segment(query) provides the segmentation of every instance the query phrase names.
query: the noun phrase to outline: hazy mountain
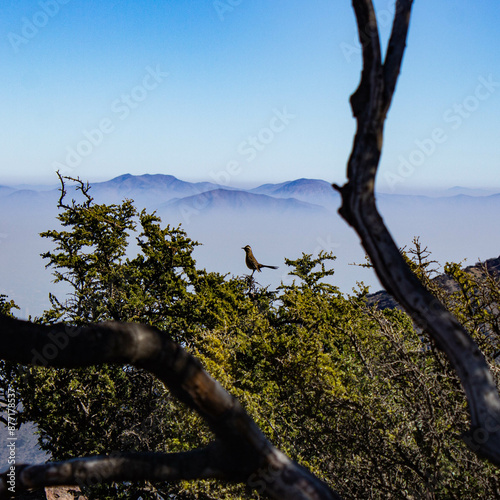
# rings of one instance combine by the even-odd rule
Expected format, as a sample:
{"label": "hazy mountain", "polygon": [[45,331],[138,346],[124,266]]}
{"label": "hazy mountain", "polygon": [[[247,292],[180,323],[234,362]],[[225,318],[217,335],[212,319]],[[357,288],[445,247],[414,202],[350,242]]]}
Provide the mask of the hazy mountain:
{"label": "hazy mountain", "polygon": [[[295,209],[312,210],[319,210],[320,206],[331,205],[332,201],[338,198],[326,181],[304,179],[278,184],[268,184],[252,189],[233,188],[208,182],[187,182],[170,175],[145,175],[135,176],[126,174],[104,182],[92,184],[90,194],[98,200],[118,202],[125,198],[132,198],[138,203],[144,203],[150,208],[166,208],[177,209],[183,207],[223,210],[229,209],[244,210],[260,209],[269,210],[291,210]],[[283,203],[280,199],[289,199],[290,203]]]}
{"label": "hazy mountain", "polygon": [[450,188],[443,192],[442,191],[442,196],[454,196],[458,195],[477,196],[488,196],[496,193],[492,190],[474,188],[470,188],[459,186],[455,186]]}
{"label": "hazy mountain", "polygon": [[54,200],[57,202],[59,194],[57,190],[45,191],[39,191],[27,189],[21,189],[5,193],[0,192],[0,202],[7,204],[11,203],[17,205],[27,204],[27,206],[31,206],[36,205],[38,208],[48,206],[48,204],[52,204]]}
{"label": "hazy mountain", "polygon": [[265,184],[251,190],[252,193],[263,194],[280,198],[293,198],[305,202],[317,205],[321,205],[325,208],[330,209],[338,208],[340,200],[340,194],[332,189],[331,184],[323,180],[309,179],[302,179],[276,184]]}
{"label": "hazy mountain", "polygon": [[6,186],[0,185],[0,197],[5,196],[15,191],[15,188],[10,187]]}
{"label": "hazy mountain", "polygon": [[[330,208],[339,202],[339,196],[326,181],[319,180],[303,179],[277,184],[266,184],[249,190],[233,188],[208,182],[187,182],[170,175],[138,175],[125,174],[107,181],[92,183],[89,193],[98,203],[118,203],[127,198],[152,209],[169,207],[174,209],[182,206],[199,207],[210,209],[231,209],[250,210],[254,209],[275,210],[303,210],[322,211],[322,208]],[[30,189],[26,185],[19,189],[0,185],[0,201],[7,197],[10,203],[36,202],[39,207],[58,200],[60,193],[58,188],[41,190],[37,185]],[[67,200],[79,196],[73,186],[67,185]]]}
{"label": "hazy mountain", "polygon": [[112,200],[117,203],[125,198],[133,198],[136,202],[159,205],[171,199],[198,195],[204,192],[220,188],[219,185],[209,182],[197,182],[193,183],[180,180],[173,176],[160,174],[152,175],[147,174],[136,176],[130,174],[126,174],[104,182],[92,184],[91,194],[97,198],[101,199]]}
{"label": "hazy mountain", "polygon": [[271,196],[236,190],[229,191],[225,189],[217,189],[179,199],[175,199],[162,205],[158,208],[163,209],[177,210],[182,214],[187,214],[202,212],[205,216],[213,213],[213,211],[221,211],[225,212],[230,211],[242,212],[257,211],[265,211],[268,213],[277,212],[283,214],[297,212],[316,214],[326,214],[325,209],[319,205],[300,201],[294,198],[276,198]]}

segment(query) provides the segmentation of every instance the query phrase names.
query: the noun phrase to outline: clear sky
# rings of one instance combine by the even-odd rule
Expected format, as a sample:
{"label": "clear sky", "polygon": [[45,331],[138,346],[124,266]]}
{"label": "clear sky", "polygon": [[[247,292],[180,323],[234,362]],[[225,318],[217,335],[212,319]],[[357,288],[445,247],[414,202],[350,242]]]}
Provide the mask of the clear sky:
{"label": "clear sky", "polygon": [[[55,183],[55,169],[93,182],[123,174],[166,173],[187,180],[213,180],[234,185],[254,185],[311,176],[342,184],[355,126],[347,100],[359,82],[360,54],[351,2],[347,0],[320,0],[309,2],[294,0],[180,0],[176,1],[50,0],[3,0],[0,4],[0,46],[2,111],[0,115],[0,184],[31,183]],[[500,188],[500,73],[499,38],[500,2],[496,0],[415,0],[403,68],[386,127],[386,137],[378,186],[385,190],[462,186]],[[389,33],[394,1],[375,1],[384,40]]]}

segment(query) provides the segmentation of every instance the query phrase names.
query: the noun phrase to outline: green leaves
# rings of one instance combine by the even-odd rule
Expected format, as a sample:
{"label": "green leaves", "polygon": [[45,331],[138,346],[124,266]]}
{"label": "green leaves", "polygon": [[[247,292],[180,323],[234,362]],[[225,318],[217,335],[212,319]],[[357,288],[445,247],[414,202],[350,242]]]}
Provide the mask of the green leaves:
{"label": "green leaves", "polygon": [[[316,290],[316,287],[330,289],[331,287],[323,283],[320,286],[319,281],[327,276],[331,276],[335,273],[333,269],[326,270],[325,261],[333,261],[336,259],[331,252],[329,253],[320,250],[318,257],[313,259],[311,254],[307,254],[303,253],[301,258],[295,260],[285,259],[285,263],[289,266],[293,267],[289,274],[300,278],[306,286]],[[314,268],[319,265],[321,270],[312,272]]]}
{"label": "green leaves", "polygon": [[14,309],[18,309],[19,311],[19,308],[15,303],[13,300],[7,301],[8,297],[4,294],[0,294],[0,312],[1,314],[5,314],[11,316],[13,316],[12,310]]}
{"label": "green leaves", "polygon": [[71,299],[62,304],[53,297],[52,301],[53,309],[47,313],[47,318],[58,317],[78,324],[101,321],[107,319],[118,319],[119,315],[117,291],[125,281],[126,269],[123,263],[128,244],[129,232],[135,229],[134,217],[137,213],[130,200],[126,200],[120,205],[98,205],[88,202],[81,204],[74,203],[58,216],[62,226],[71,229],[59,231],[53,230],[41,233],[42,237],[51,239],[56,245],[55,250],[44,253],[42,257],[49,260],[46,267],[54,268],[55,282],[67,282],[73,290]]}

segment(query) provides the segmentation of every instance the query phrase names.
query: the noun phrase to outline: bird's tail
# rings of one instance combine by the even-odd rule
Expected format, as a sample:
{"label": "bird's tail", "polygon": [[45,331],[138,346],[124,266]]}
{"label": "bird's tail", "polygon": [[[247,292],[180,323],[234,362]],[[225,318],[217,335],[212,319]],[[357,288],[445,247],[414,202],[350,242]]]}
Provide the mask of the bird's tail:
{"label": "bird's tail", "polygon": [[275,269],[278,269],[278,266],[266,265],[262,265],[261,263],[260,267]]}

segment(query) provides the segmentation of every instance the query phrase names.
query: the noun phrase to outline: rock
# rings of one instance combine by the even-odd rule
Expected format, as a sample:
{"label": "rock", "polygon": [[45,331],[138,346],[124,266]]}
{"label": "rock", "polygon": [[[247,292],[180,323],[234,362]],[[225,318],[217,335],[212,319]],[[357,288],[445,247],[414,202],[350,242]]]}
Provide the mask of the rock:
{"label": "rock", "polygon": [[86,498],[83,494],[78,486],[56,486],[54,487],[49,487],[45,488],[46,500],[86,500]]}

